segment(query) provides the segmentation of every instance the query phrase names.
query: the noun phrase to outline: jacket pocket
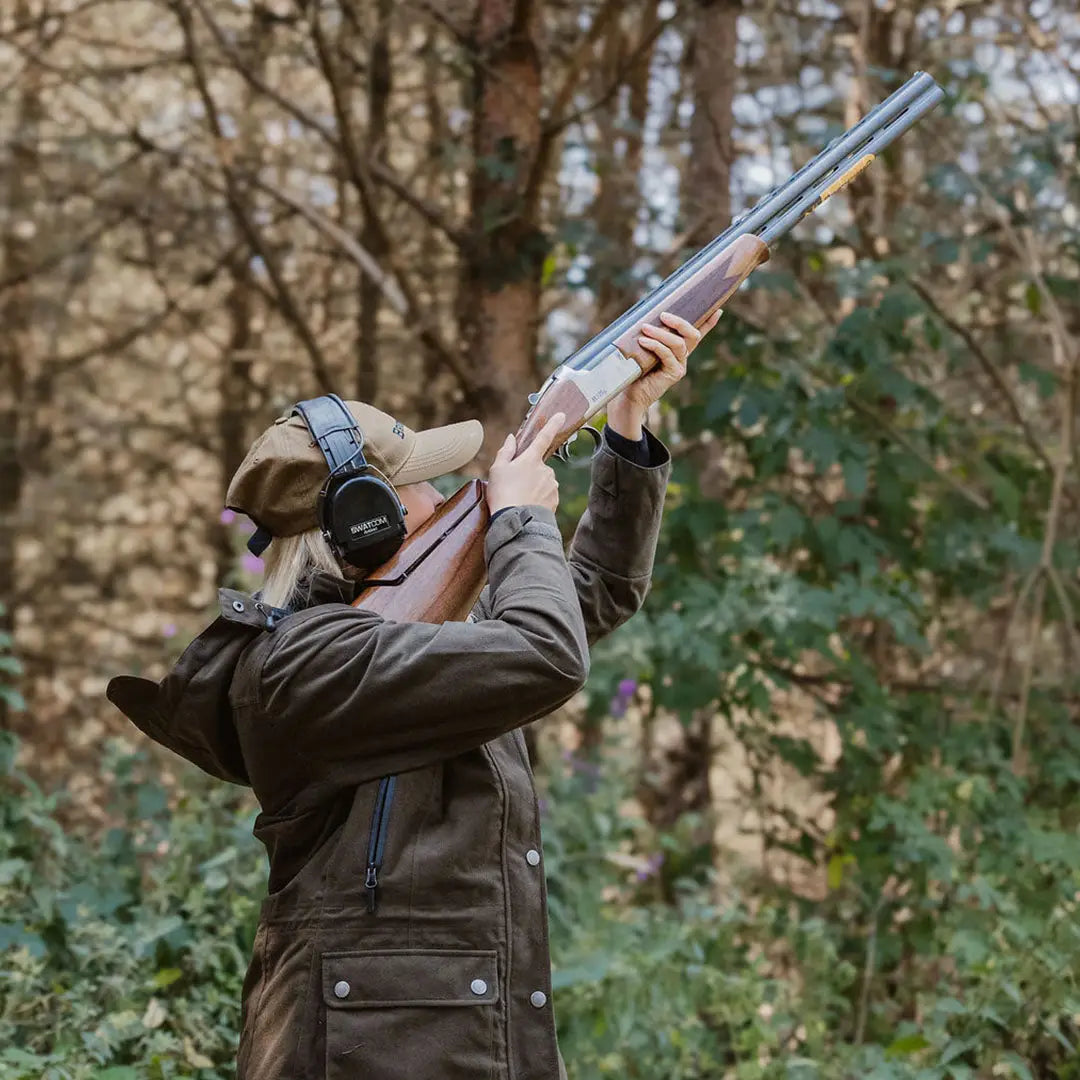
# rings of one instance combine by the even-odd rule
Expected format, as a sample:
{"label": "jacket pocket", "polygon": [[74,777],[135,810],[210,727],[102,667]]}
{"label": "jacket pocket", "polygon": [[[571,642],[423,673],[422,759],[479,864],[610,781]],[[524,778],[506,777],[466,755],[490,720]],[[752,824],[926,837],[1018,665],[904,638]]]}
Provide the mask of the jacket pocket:
{"label": "jacket pocket", "polygon": [[499,998],[497,955],[494,951],[404,949],[322,954],[322,987],[326,1013],[326,1080],[418,1080],[434,1076],[442,1080],[478,1080],[492,1075],[496,1008]]}

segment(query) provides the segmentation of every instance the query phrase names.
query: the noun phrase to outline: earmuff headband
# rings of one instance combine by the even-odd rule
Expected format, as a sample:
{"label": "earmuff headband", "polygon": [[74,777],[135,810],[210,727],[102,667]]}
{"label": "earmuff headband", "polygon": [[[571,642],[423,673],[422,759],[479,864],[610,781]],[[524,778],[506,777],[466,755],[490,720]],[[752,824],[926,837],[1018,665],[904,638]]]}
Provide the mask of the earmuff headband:
{"label": "earmuff headband", "polygon": [[330,471],[330,479],[360,471],[368,466],[362,451],[363,435],[350,412],[338,395],[328,394],[320,397],[298,402],[292,412],[301,415],[325,457]]}

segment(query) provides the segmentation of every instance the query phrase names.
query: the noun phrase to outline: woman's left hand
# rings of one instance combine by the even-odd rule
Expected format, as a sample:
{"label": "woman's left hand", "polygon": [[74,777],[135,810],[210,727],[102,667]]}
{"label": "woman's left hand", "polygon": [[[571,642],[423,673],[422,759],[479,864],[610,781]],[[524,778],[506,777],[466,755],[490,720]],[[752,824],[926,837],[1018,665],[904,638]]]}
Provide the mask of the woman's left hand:
{"label": "woman's left hand", "polygon": [[655,355],[659,365],[626,388],[608,403],[608,424],[619,434],[634,441],[641,439],[643,425],[649,408],[686,374],[688,356],[699,343],[705,334],[715,326],[721,313],[718,309],[705,323],[700,330],[686,320],[667,312],[661,313],[660,319],[664,326],[645,324],[638,339],[639,345]]}

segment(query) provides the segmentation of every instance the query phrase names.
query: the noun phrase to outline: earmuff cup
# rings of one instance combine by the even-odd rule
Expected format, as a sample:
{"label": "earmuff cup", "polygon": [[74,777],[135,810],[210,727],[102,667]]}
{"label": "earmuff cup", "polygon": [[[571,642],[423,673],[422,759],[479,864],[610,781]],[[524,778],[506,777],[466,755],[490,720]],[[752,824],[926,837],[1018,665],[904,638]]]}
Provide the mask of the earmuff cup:
{"label": "earmuff cup", "polygon": [[406,530],[400,499],[390,484],[373,474],[349,475],[332,482],[321,502],[320,511],[324,533],[346,562],[359,569],[373,569],[391,558],[405,538]]}

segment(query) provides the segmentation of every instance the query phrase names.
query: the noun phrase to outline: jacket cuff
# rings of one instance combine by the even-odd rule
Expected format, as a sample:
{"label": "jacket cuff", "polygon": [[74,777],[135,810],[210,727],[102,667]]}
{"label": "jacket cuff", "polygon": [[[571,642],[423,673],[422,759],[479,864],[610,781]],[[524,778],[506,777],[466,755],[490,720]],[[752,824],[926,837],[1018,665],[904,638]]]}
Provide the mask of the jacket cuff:
{"label": "jacket cuff", "polygon": [[648,466],[650,457],[650,452],[647,437],[644,433],[639,440],[634,441],[618,433],[608,425],[605,425],[603,433],[604,440],[611,449],[621,457],[639,466]]}
{"label": "jacket cuff", "polygon": [[539,505],[527,505],[503,508],[490,523],[485,539],[485,558],[489,564],[498,550],[520,535],[545,537],[558,543],[561,552],[564,544],[553,512]]}
{"label": "jacket cuff", "polygon": [[670,454],[662,442],[644,426],[641,440],[635,443],[611,429],[609,425],[605,424],[602,434],[601,448],[609,451],[628,463],[640,468],[653,469],[662,467],[670,462]]}

